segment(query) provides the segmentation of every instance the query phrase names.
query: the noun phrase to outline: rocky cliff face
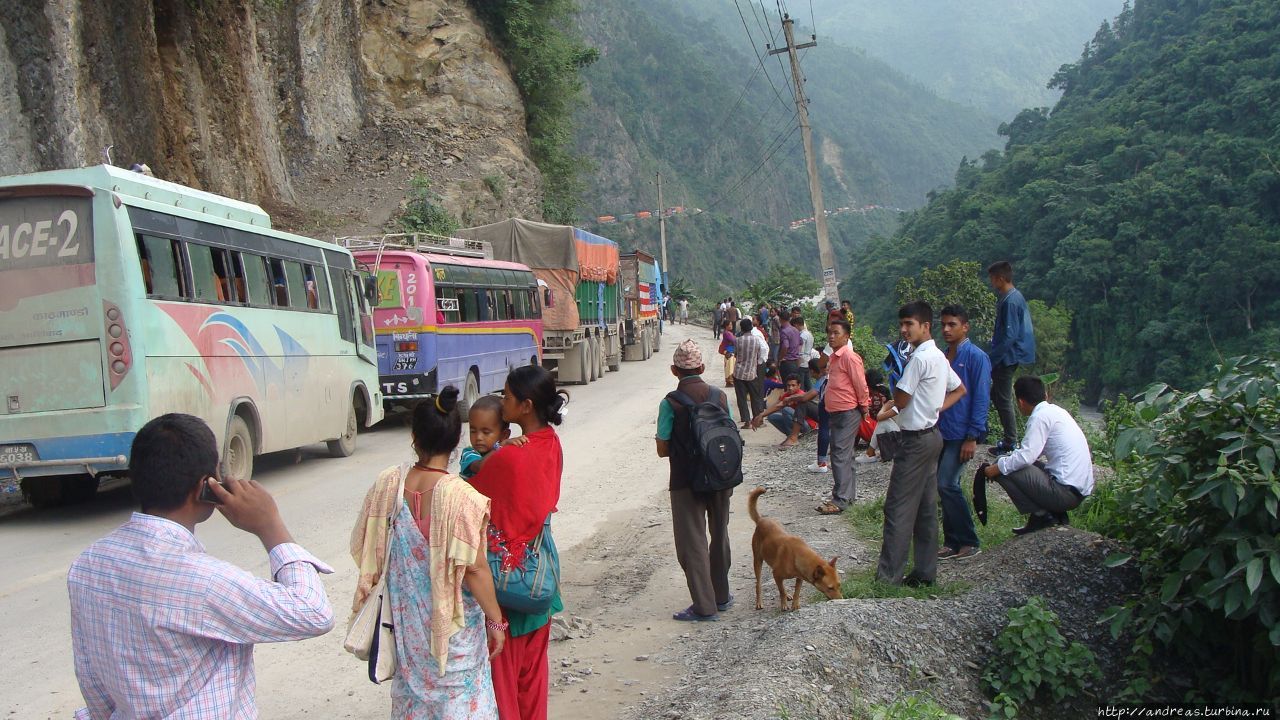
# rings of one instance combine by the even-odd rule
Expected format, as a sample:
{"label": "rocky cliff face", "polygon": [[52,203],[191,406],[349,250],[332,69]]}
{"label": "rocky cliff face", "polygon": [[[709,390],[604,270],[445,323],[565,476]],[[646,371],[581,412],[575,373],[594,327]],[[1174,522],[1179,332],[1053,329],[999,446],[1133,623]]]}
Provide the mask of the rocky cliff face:
{"label": "rocky cliff face", "polygon": [[108,146],[115,165],[146,162],[159,177],[267,205],[284,225],[304,230],[373,231],[383,226],[397,209],[414,174],[426,174],[448,209],[465,222],[483,222],[511,215],[538,218],[542,180],[530,157],[522,102],[509,70],[463,0],[17,0],[0,13],[0,174],[100,163]]}

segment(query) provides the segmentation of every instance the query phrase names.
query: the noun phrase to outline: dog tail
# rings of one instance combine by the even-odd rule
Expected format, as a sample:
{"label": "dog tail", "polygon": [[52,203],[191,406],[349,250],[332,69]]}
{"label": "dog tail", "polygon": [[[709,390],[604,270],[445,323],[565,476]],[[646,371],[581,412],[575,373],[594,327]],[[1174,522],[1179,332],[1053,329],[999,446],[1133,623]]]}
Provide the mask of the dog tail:
{"label": "dog tail", "polygon": [[749,493],[748,509],[750,517],[752,521],[758,523],[760,519],[757,509],[757,501],[758,497],[766,492],[766,489],[762,487],[757,487]]}

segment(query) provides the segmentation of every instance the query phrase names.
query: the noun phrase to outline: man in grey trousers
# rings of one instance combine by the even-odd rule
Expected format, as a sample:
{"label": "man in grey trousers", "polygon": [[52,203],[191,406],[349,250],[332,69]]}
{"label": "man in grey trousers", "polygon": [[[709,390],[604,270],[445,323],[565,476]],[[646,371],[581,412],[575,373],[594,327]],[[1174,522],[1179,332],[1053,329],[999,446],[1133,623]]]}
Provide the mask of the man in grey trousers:
{"label": "man in grey trousers", "polygon": [[[877,569],[877,580],[892,585],[932,585],[936,577],[938,542],[937,519],[937,471],[943,440],[936,426],[940,412],[953,404],[965,394],[965,388],[943,353],[937,348],[931,335],[932,309],[927,302],[915,301],[900,307],[899,316],[901,336],[915,348],[894,391],[894,403],[898,410],[897,421],[901,429],[902,439],[893,464],[884,509],[883,541]],[[904,580],[903,573],[914,540],[915,567]]]}
{"label": "man in grey trousers", "polygon": [[857,499],[854,457],[854,448],[858,426],[870,407],[870,396],[867,386],[862,358],[850,344],[851,327],[845,320],[832,320],[828,326],[828,339],[833,351],[828,363],[828,379],[824,402],[829,419],[831,454],[831,473],[833,477],[832,499],[817,508],[819,514],[829,515],[838,514]]}
{"label": "man in grey trousers", "polygon": [[[1016,381],[1013,388],[1019,410],[1028,420],[1023,441],[1013,452],[1000,458],[997,463],[986,466],[983,471],[986,476],[997,481],[1004,489],[1020,512],[1029,516],[1026,525],[1012,530],[1016,534],[1025,534],[1058,524],[1068,524],[1068,511],[1077,508],[1095,487],[1090,447],[1082,430],[1068,411],[1047,401],[1046,385],[1038,378],[1024,375]],[[1043,464],[1037,462],[1042,455],[1046,459]]]}

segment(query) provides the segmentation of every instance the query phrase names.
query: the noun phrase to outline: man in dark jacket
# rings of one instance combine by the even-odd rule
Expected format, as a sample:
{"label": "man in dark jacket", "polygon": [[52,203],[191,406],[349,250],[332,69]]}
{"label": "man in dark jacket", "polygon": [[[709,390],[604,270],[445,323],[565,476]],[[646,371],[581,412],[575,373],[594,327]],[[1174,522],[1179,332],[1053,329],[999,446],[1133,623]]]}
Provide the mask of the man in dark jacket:
{"label": "man in dark jacket", "polygon": [[[669,459],[672,518],[677,557],[684,573],[693,602],[691,606],[673,615],[674,620],[689,621],[716,620],[720,611],[728,610],[733,603],[728,576],[731,560],[728,525],[732,488],[713,493],[694,493],[691,488],[692,475],[699,469],[697,460],[688,452],[694,445],[687,407],[665,397],[659,407],[656,437],[657,455]],[[680,343],[673,355],[672,373],[679,379],[677,389],[698,404],[712,400],[722,405],[732,418],[730,405],[724,392],[704,382],[701,375],[704,370],[702,352],[692,339]]]}
{"label": "man in dark jacket", "polygon": [[997,305],[990,357],[992,367],[991,402],[996,408],[1002,427],[1002,439],[991,451],[996,455],[1008,453],[1014,449],[1017,428],[1013,392],[1014,376],[1019,365],[1032,365],[1036,358],[1036,347],[1031,315],[1025,297],[1013,286],[1013,268],[1008,261],[999,261],[987,267],[989,280],[999,297]]}

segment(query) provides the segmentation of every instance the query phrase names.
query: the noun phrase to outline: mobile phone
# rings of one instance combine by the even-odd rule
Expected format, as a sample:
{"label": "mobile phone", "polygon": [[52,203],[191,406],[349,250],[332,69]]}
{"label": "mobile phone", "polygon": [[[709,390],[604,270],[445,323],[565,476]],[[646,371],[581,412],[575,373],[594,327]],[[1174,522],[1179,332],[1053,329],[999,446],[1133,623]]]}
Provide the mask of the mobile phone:
{"label": "mobile phone", "polygon": [[221,500],[214,494],[207,480],[212,479],[221,486],[222,484],[221,478],[226,477],[220,465],[217,476],[206,476],[202,481],[201,490],[199,496],[200,501],[216,505],[222,504]]}

